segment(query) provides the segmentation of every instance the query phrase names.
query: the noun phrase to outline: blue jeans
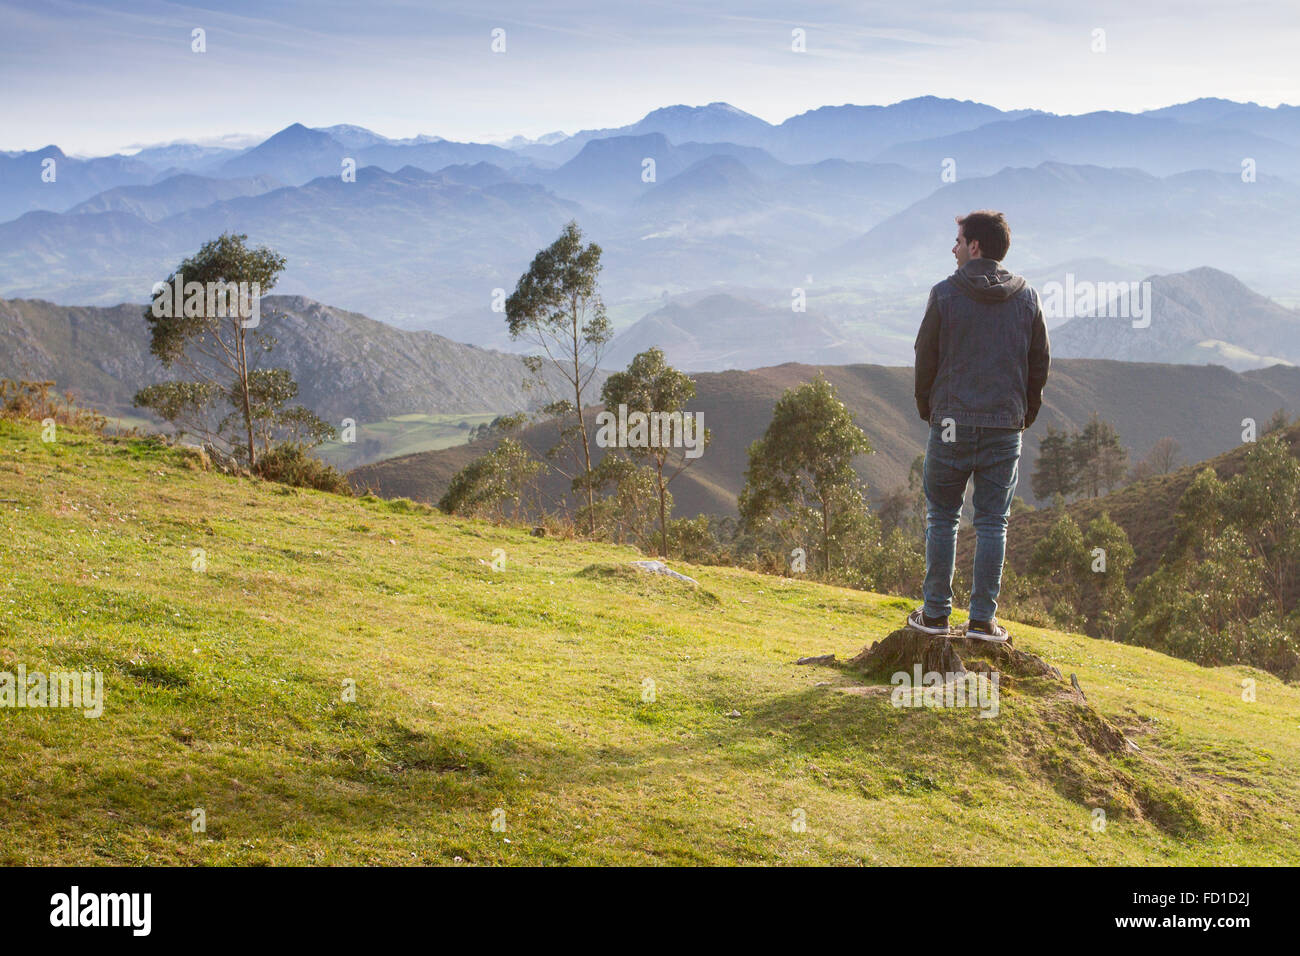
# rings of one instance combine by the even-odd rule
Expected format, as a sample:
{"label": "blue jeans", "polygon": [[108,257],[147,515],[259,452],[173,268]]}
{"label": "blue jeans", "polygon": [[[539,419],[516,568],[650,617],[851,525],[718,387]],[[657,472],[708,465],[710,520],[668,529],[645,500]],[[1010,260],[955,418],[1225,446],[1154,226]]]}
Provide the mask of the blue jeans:
{"label": "blue jeans", "polygon": [[974,520],[976,543],[969,613],[972,619],[990,621],[995,616],[1005,554],[1007,520],[1018,479],[1018,467],[1022,449],[1021,429],[958,425],[949,425],[948,434],[953,440],[944,442],[944,425],[932,424],[924,465],[924,486],[927,502],[926,555],[927,568],[924,584],[924,613],[931,618],[947,617],[951,611],[956,542],[960,513],[968,480],[974,475]]}

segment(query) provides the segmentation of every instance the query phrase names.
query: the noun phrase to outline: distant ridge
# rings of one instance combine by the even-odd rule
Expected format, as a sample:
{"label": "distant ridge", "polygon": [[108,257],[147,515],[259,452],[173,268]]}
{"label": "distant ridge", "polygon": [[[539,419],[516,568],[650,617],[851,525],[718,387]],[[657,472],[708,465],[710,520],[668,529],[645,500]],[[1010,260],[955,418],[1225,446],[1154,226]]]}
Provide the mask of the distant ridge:
{"label": "distant ridge", "polygon": [[[1094,412],[1115,424],[1132,461],[1140,458],[1163,436],[1174,436],[1187,460],[1204,460],[1239,445],[1242,417],[1264,422],[1280,407],[1300,412],[1300,368],[1280,366],[1237,373],[1222,367],[1128,363],[1104,360],[1063,359],[1054,361],[1040,418],[1026,434],[1018,494],[1032,502],[1031,475],[1046,427],[1080,429]],[[914,411],[912,368],[875,365],[806,365],[793,363],[753,370],[695,374],[697,397],[688,408],[702,412],[714,439],[707,452],[672,484],[677,516],[733,513],[747,463],[747,448],[766,430],[774,404],[784,390],[824,373],[868,436],[875,452],[856,461],[872,501],[906,483],[912,461],[924,451],[927,428]],[[385,494],[435,502],[456,470],[492,446],[483,443],[391,459],[352,472],[353,483]],[[528,430],[523,438],[534,449],[545,450],[555,443],[551,426],[541,425]],[[546,488],[555,500],[569,493],[564,481],[554,480]]]}
{"label": "distant ridge", "polygon": [[[263,300],[263,322],[279,343],[263,365],[288,367],[300,386],[299,400],[331,422],[350,417],[360,423],[408,413],[503,413],[532,407],[539,399],[522,387],[527,374],[520,357],[454,342],[430,332],[400,330],[361,315],[298,296],[271,295]],[[148,353],[149,340],[142,305],[126,304],[110,307],[65,307],[38,300],[0,300],[0,377],[55,380],[60,391],[71,390],[85,403],[117,415],[140,416],[131,406],[132,395],[143,386],[172,376]]]}
{"label": "distant ridge", "polygon": [[1051,333],[1053,354],[1063,357],[1105,358],[1132,361],[1222,365],[1238,370],[1278,364],[1300,365],[1300,311],[1286,308],[1257,293],[1228,273],[1207,266],[1173,275],[1147,277],[1151,291],[1150,327],[1135,328],[1132,320],[1121,312],[1116,301],[1103,310],[1109,315],[1073,317]]}
{"label": "distant ridge", "polygon": [[717,371],[760,367],[772,353],[773,343],[780,342],[782,352],[792,361],[810,364],[850,362],[869,357],[869,350],[829,319],[772,307],[724,294],[713,294],[688,305],[673,303],[648,314],[618,336],[610,345],[601,363],[609,368],[622,368],[638,353],[654,346],[663,349],[670,364],[691,371]]}

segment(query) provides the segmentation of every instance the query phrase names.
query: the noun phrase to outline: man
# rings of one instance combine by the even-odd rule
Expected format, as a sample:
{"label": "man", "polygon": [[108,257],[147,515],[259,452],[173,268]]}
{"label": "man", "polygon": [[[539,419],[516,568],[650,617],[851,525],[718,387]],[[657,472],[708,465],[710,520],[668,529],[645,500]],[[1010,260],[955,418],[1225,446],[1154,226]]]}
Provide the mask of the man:
{"label": "man", "polygon": [[976,543],[967,637],[996,642],[1008,641],[1007,631],[995,618],[1005,552],[1006,526],[1017,482],[1023,430],[1032,424],[1039,412],[1050,363],[1048,337],[1037,293],[1020,277],[999,267],[1010,246],[1010,229],[1002,213],[985,209],[957,219],[956,273],[932,288],[915,346],[915,398],[921,418],[931,424],[923,475],[927,510],[924,604],[908,617],[908,626],[925,634],[955,634],[949,623],[957,530],[967,482],[974,475],[974,519]]}

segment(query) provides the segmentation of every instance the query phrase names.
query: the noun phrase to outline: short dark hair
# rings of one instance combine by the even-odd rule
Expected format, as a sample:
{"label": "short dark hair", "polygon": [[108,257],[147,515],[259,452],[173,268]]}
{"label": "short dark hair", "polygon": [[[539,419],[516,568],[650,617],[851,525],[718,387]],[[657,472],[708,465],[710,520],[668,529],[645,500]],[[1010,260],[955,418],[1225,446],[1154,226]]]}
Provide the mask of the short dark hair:
{"label": "short dark hair", "polygon": [[1009,226],[1003,214],[998,211],[985,209],[972,212],[966,216],[957,218],[957,222],[962,228],[962,235],[968,241],[974,240],[979,242],[982,257],[1000,261],[1006,256],[1010,246],[1011,236]]}

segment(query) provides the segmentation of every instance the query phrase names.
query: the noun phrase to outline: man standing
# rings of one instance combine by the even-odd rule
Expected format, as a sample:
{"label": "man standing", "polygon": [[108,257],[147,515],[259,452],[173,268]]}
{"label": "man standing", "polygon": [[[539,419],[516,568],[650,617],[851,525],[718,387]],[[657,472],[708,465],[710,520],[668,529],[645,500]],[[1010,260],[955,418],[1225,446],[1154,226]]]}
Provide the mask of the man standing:
{"label": "man standing", "polygon": [[1017,482],[1023,431],[1037,418],[1050,364],[1048,337],[1037,293],[1020,277],[999,266],[1010,246],[1010,228],[1001,212],[982,210],[957,219],[956,272],[932,288],[915,346],[915,398],[921,418],[931,424],[923,474],[927,509],[925,603],[908,617],[908,626],[923,633],[941,635],[954,633],[949,624],[957,531],[967,482],[974,475],[974,523],[977,539],[966,637],[998,642],[1008,641],[1007,631],[995,618],[1004,560],[1007,522]]}

